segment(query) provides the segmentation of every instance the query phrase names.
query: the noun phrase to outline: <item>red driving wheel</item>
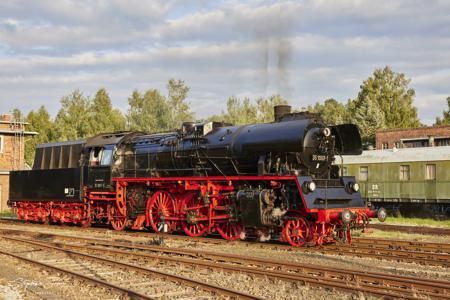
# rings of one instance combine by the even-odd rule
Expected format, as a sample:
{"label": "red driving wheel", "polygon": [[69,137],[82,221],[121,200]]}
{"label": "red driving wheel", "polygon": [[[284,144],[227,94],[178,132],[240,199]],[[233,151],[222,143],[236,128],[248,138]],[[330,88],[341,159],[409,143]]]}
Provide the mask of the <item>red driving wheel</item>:
{"label": "red driving wheel", "polygon": [[204,205],[203,201],[200,198],[193,194],[193,195],[185,200],[183,204],[184,216],[183,220],[181,223],[183,229],[186,234],[192,237],[196,237],[204,235],[207,232],[209,223],[208,218],[208,206]]}
{"label": "red driving wheel", "polygon": [[167,231],[171,232],[175,229],[176,225],[176,221],[167,220],[168,217],[176,217],[176,213],[174,201],[173,197],[166,191],[162,190],[157,192],[147,201],[146,216],[148,221],[155,232],[165,231],[164,225],[167,224]]}
{"label": "red driving wheel", "polygon": [[303,245],[304,243],[308,241],[309,235],[309,226],[308,222],[304,219],[300,217],[291,220],[287,220],[284,225],[283,232],[285,238],[287,242],[293,246],[299,247]]}
{"label": "red driving wheel", "polygon": [[[216,221],[216,227],[217,231],[224,239],[229,240],[235,240],[239,239],[243,230],[243,226],[239,222],[235,221],[230,221],[230,219]],[[222,197],[218,202],[218,206],[222,206],[227,208],[227,213],[231,216],[232,212],[230,209],[232,204],[229,197]]]}

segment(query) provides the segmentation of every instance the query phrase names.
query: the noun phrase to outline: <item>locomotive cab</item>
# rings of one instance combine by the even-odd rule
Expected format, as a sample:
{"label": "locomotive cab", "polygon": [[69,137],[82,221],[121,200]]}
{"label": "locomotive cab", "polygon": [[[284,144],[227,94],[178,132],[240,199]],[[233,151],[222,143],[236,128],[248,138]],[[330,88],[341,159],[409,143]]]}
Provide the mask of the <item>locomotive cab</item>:
{"label": "locomotive cab", "polygon": [[96,190],[113,190],[113,185],[111,179],[111,175],[114,151],[116,151],[116,147],[127,133],[119,133],[101,134],[88,139],[84,147],[81,159],[84,172],[87,176],[85,184],[89,189]]}

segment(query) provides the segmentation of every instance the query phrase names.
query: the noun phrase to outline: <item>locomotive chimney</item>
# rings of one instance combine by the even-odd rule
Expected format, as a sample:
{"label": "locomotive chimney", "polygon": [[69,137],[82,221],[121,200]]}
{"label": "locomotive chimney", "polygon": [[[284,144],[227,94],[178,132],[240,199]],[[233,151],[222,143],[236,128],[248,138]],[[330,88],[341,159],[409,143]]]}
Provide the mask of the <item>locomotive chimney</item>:
{"label": "locomotive chimney", "polygon": [[280,122],[283,117],[284,116],[291,113],[291,106],[287,105],[276,105],[278,106],[274,106],[274,114],[275,122]]}

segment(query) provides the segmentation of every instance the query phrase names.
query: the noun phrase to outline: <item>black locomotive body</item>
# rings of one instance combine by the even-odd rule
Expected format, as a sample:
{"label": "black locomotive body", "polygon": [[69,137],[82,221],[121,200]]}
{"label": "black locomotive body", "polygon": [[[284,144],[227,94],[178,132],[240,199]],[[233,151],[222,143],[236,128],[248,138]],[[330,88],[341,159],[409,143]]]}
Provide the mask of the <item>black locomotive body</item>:
{"label": "black locomotive body", "polygon": [[[248,234],[256,234],[261,240],[275,236],[296,246],[312,240],[317,244],[337,239],[350,240],[350,228],[365,227],[369,219],[377,213],[369,210],[360,196],[355,177],[339,177],[339,166],[333,165],[335,155],[360,154],[362,150],[359,132],[355,125],[326,126],[318,115],[306,113],[290,113],[290,107],[280,106],[275,108],[276,121],[272,123],[237,126],[215,122],[197,124],[185,122],[181,129],[173,132],[150,134],[135,132],[103,134],[81,141],[40,145],[37,150],[33,170],[11,172],[10,203],[22,220],[80,223],[87,226],[93,222],[110,223],[117,231],[129,226],[136,228],[149,227],[156,231],[182,231],[191,236],[199,236],[216,231],[228,240],[243,238]],[[384,219],[384,211],[379,211],[379,218]]]}

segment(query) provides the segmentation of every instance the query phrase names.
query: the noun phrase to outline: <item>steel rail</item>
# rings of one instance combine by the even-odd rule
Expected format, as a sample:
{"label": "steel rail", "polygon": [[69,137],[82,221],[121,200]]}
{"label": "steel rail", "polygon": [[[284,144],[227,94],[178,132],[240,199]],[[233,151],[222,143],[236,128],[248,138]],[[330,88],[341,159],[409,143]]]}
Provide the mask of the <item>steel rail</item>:
{"label": "steel rail", "polygon": [[65,249],[61,247],[49,245],[50,244],[23,239],[4,236],[0,236],[4,239],[28,244],[36,246],[39,248],[43,248],[50,249],[54,251],[63,252],[70,255],[101,262],[112,265],[151,275],[155,275],[161,278],[172,281],[172,282],[181,283],[194,288],[199,288],[217,295],[219,293],[223,295],[231,297],[235,299],[263,299],[261,298],[237,291],[210,284],[181,276],[145,268],[134,265],[116,261],[101,257],[95,256],[80,252]]}
{"label": "steel rail", "polygon": [[[439,250],[433,252],[429,251],[417,251],[417,246],[414,251],[406,249],[397,249],[404,245],[410,244],[423,245],[428,249],[432,248],[436,249],[449,249],[449,244],[421,242],[411,242],[399,240],[374,239],[362,238],[354,238],[355,245],[336,244],[317,247],[299,247],[299,248],[277,243],[258,243],[246,241],[230,241],[208,237],[188,237],[179,235],[155,233],[135,231],[131,232],[115,231],[115,234],[131,236],[142,235],[157,237],[169,238],[186,241],[196,241],[217,244],[223,244],[242,243],[263,248],[284,249],[300,252],[319,252],[328,254],[347,255],[361,257],[369,257],[384,260],[404,261],[408,263],[413,262],[425,265],[432,265],[446,267],[450,266],[450,255],[446,253],[439,253]],[[96,228],[87,229],[99,232],[104,232],[104,230],[100,230]],[[374,242],[370,244],[369,240]],[[10,230],[18,230],[16,229],[7,229]],[[4,231],[0,228],[0,232]]]}
{"label": "steel rail", "polygon": [[0,254],[12,257],[25,262],[47,269],[47,270],[59,272],[59,273],[78,278],[81,280],[90,282],[93,284],[103,286],[112,289],[133,299],[143,299],[150,300],[155,299],[148,296],[142,294],[113,284],[106,281],[94,278],[75,272],[67,270],[54,266],[41,262],[34,260],[18,255],[8,252],[0,250]]}
{"label": "steel rail", "polygon": [[[416,292],[435,298],[447,298],[450,294],[450,288],[448,282],[438,280],[420,279],[404,276],[390,275],[379,273],[327,268],[316,266],[278,261],[273,261],[248,257],[203,251],[182,249],[170,249],[154,246],[140,246],[119,242],[114,242],[89,238],[84,238],[68,236],[55,236],[55,237],[86,241],[96,245],[109,246],[127,248],[134,251],[139,250],[146,250],[187,256],[215,260],[214,264],[185,259],[173,258],[134,252],[78,245],[54,243],[59,246],[80,249],[87,249],[95,251],[101,251],[125,255],[145,257],[155,259],[213,268],[220,268],[224,270],[244,272],[262,276],[269,276],[281,279],[307,282],[313,284],[332,287],[340,289],[349,289],[362,288],[361,292],[376,294],[380,296],[415,297]],[[261,270],[239,266],[222,265],[217,261],[224,261],[243,264],[257,265],[285,271]],[[337,280],[351,281],[357,279],[355,285],[346,283],[342,287]],[[405,289],[406,285],[409,289]],[[398,294],[393,294],[392,291]]]}

